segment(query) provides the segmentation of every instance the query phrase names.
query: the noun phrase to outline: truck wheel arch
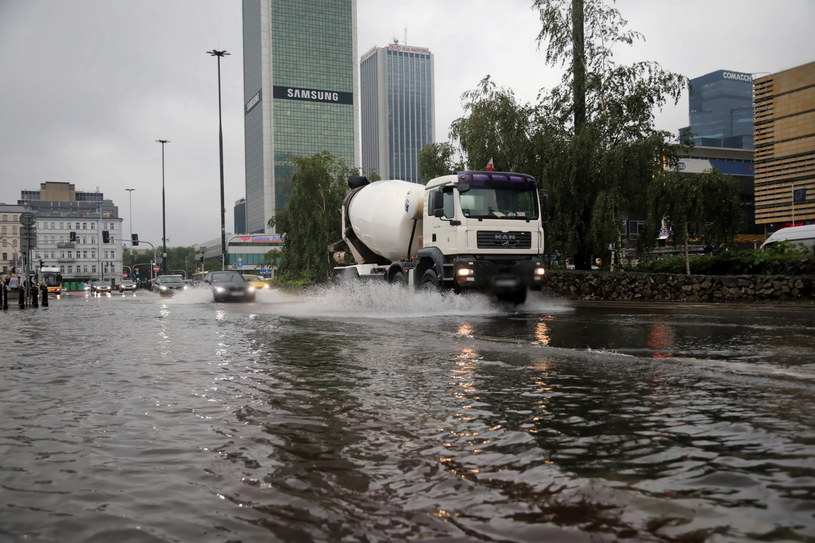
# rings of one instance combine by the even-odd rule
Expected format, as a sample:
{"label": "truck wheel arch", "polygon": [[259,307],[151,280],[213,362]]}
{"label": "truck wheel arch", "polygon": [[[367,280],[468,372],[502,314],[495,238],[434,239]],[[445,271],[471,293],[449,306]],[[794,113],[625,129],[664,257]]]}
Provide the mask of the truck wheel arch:
{"label": "truck wheel arch", "polygon": [[441,284],[443,284],[443,266],[444,260],[441,252],[438,248],[433,247],[420,249],[417,253],[418,262],[415,269],[414,276],[414,286],[421,287],[424,274],[428,270],[434,270]]}

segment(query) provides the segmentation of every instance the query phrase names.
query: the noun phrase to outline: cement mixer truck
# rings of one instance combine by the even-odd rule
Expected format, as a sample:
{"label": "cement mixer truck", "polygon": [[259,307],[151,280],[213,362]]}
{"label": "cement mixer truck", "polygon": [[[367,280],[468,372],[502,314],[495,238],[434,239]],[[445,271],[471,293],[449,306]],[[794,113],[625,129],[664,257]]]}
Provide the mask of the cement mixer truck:
{"label": "cement mixer truck", "polygon": [[369,181],[363,177],[349,177],[349,192],[342,206],[342,239],[327,248],[334,262],[333,277],[335,281],[362,280],[380,280],[423,288],[453,291],[457,293],[472,291],[484,293],[517,305],[526,300],[528,290],[541,288],[545,272],[542,259],[544,240],[539,196],[534,178],[522,173],[488,171],[463,171],[433,179],[424,186],[400,180]]}

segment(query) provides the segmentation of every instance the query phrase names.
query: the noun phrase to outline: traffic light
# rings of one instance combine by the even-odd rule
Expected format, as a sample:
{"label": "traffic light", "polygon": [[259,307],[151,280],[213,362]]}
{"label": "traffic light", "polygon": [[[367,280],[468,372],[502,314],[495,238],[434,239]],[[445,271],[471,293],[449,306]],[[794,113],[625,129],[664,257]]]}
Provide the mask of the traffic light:
{"label": "traffic light", "polygon": [[131,240],[132,246],[138,246],[139,244],[138,234],[134,233],[132,234],[131,235]]}
{"label": "traffic light", "polygon": [[103,243],[109,243],[110,241],[110,235],[109,231],[103,231],[102,234]]}

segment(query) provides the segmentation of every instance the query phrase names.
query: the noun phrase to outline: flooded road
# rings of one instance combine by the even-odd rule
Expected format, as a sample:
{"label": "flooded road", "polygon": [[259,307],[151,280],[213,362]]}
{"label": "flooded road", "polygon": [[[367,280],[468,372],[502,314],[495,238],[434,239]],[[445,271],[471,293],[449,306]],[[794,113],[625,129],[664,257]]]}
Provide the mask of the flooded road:
{"label": "flooded road", "polygon": [[407,292],[384,284],[298,295],[263,291],[254,304],[214,304],[208,291],[189,291],[167,299],[146,291],[108,297],[68,296],[42,308],[0,313],[0,542],[461,541],[541,542],[666,541],[674,542],[815,541],[815,308],[796,306],[578,304],[535,297],[518,309],[494,306],[483,298]]}

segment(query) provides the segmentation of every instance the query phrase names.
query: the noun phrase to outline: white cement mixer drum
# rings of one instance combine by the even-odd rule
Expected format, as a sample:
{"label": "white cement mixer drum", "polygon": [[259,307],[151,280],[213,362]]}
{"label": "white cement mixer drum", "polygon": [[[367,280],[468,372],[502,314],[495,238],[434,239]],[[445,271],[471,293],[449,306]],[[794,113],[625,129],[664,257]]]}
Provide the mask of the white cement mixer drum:
{"label": "white cement mixer drum", "polygon": [[[369,248],[376,253],[391,260],[399,260],[415,255],[419,245],[419,239],[422,233],[422,220],[424,193],[424,185],[398,180],[384,180],[374,182],[358,191],[353,197],[348,206],[348,218],[357,237]],[[410,236],[414,231],[414,219],[416,222],[412,245]],[[408,244],[410,244],[410,254],[408,255]]]}

